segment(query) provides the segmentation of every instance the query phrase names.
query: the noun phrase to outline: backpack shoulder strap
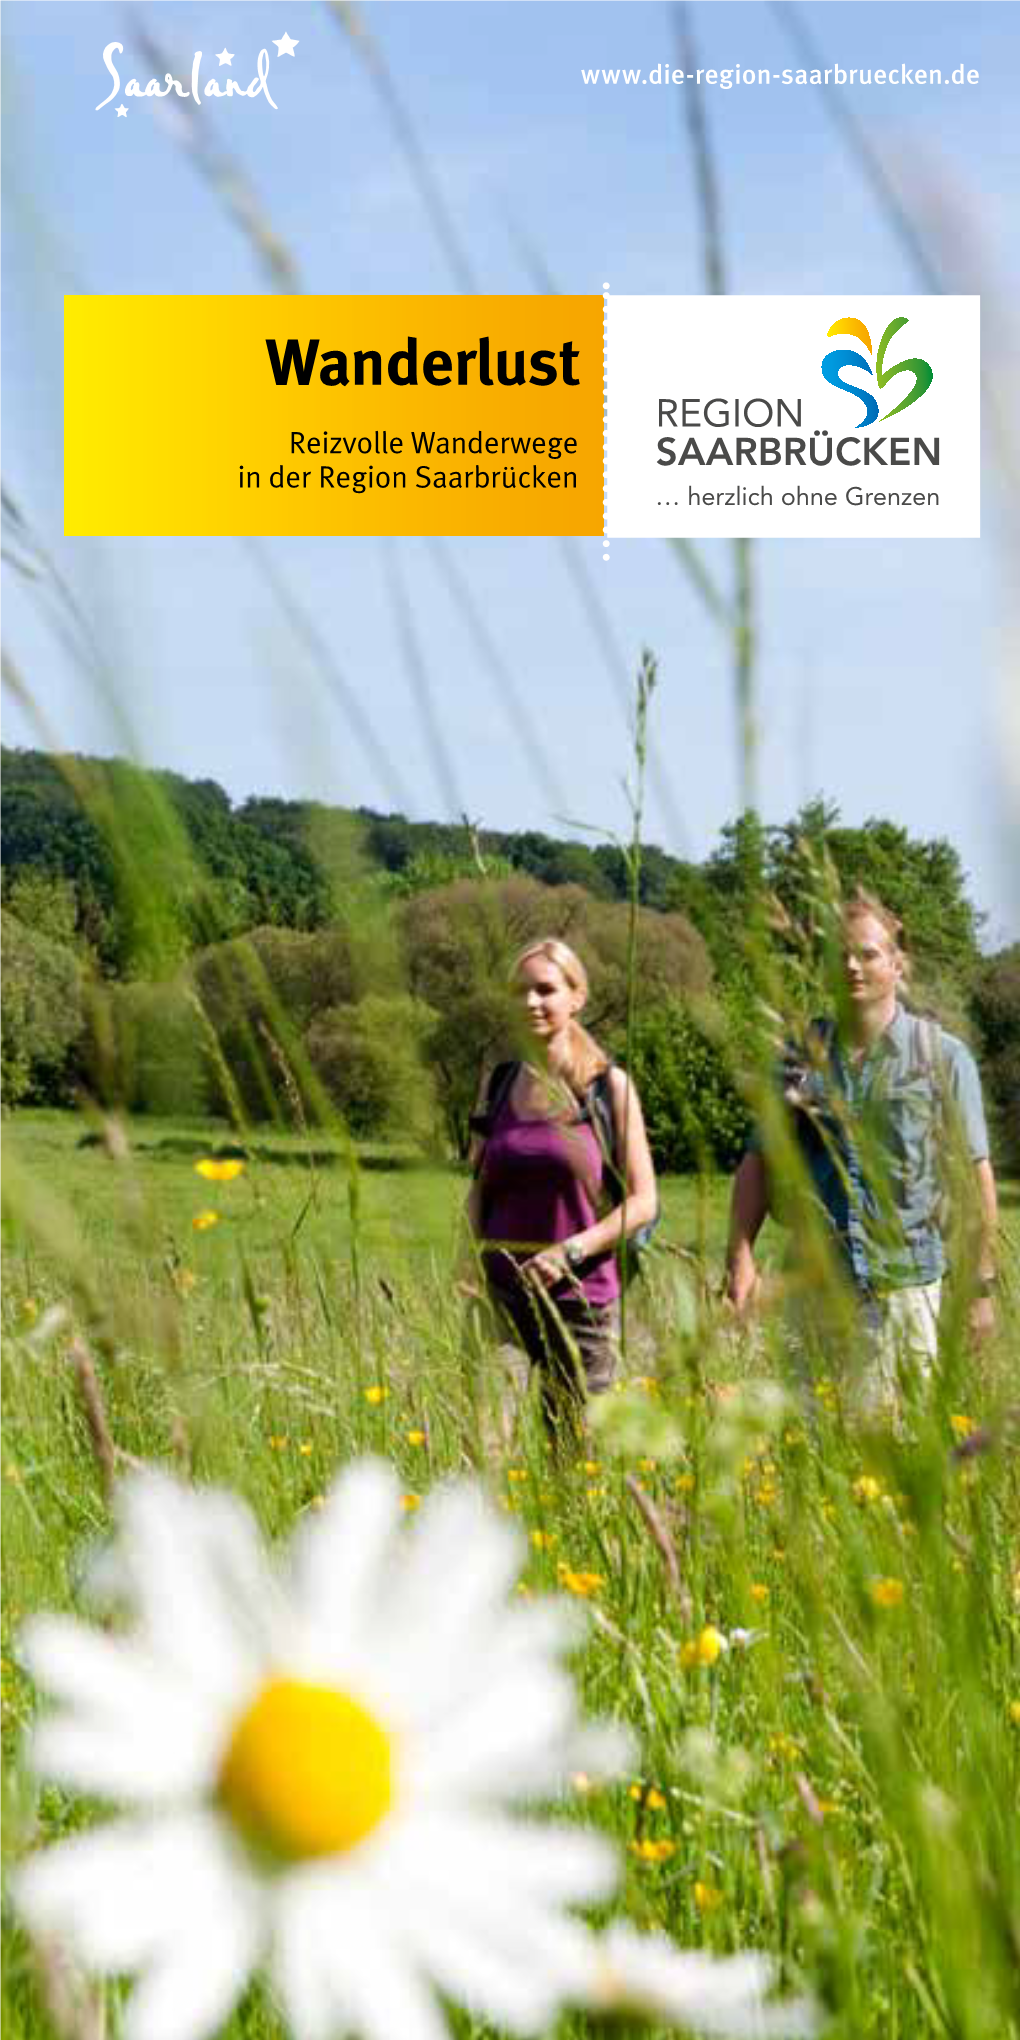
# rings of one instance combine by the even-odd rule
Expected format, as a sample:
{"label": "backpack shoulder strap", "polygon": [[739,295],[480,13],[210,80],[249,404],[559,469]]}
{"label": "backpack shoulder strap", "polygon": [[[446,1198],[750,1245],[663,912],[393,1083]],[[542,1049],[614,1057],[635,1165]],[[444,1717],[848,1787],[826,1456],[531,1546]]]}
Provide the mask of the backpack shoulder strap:
{"label": "backpack shoulder strap", "polygon": [[513,1085],[520,1067],[519,1061],[512,1060],[496,1063],[489,1075],[483,1107],[470,1116],[469,1125],[472,1132],[484,1139],[488,1136],[497,1117]]}
{"label": "backpack shoulder strap", "polygon": [[941,1044],[941,1030],[931,1016],[911,1014],[910,1020],[912,1073],[922,1074],[936,1080],[940,1076],[943,1059]]}
{"label": "backpack shoulder strap", "polygon": [[618,1179],[622,1177],[621,1163],[611,1083],[611,1074],[614,1064],[610,1062],[598,1072],[587,1089],[586,1101],[604,1155]]}
{"label": "backpack shoulder strap", "polygon": [[809,1022],[807,1032],[809,1042],[816,1046],[826,1056],[830,1055],[836,1036],[836,1022],[832,1016],[816,1016]]}

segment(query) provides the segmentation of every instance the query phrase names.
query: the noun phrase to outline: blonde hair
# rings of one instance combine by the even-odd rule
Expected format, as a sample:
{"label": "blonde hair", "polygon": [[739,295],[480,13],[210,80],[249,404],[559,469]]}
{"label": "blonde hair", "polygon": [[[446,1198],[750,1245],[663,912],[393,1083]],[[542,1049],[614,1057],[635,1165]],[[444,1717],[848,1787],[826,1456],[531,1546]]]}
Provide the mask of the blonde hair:
{"label": "blonde hair", "polygon": [[[539,955],[555,966],[570,989],[581,994],[582,1008],[589,996],[589,981],[584,965],[571,947],[559,938],[547,937],[532,940],[516,956],[509,974],[511,984],[516,984],[524,963]],[[597,1075],[609,1067],[609,1058],[579,1021],[572,1017],[568,1027],[568,1053],[565,1073],[572,1088],[582,1096]]]}
{"label": "blonde hair", "polygon": [[882,929],[899,960],[902,968],[902,978],[905,983],[910,976],[910,959],[905,947],[903,922],[876,896],[859,886],[843,907],[841,919],[844,932],[848,932],[855,922],[868,918],[873,919]]}

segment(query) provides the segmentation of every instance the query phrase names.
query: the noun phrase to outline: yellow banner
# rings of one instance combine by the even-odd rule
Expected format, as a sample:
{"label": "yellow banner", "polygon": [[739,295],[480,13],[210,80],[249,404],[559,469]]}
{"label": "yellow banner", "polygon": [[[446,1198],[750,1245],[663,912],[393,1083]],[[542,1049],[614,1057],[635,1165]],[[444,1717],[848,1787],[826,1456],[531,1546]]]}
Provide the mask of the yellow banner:
{"label": "yellow banner", "polygon": [[65,531],[67,535],[393,534],[588,535],[603,531],[603,301],[601,297],[212,297],[65,297]]}

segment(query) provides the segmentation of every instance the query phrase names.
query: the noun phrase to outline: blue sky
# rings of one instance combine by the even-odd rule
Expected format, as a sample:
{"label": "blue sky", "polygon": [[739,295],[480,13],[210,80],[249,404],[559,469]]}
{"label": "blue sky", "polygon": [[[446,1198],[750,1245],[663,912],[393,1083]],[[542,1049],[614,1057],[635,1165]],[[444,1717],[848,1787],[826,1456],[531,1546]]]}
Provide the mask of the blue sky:
{"label": "blue sky", "polygon": [[[61,536],[62,293],[262,291],[266,275],[169,124],[137,100],[124,121],[94,109],[110,87],[102,47],[123,40],[122,78],[152,71],[131,35],[140,22],[185,72],[201,47],[205,79],[225,46],[245,82],[268,44],[276,113],[260,101],[204,102],[208,133],[237,160],[310,291],[443,293],[457,286],[364,62],[318,0],[207,5],[8,2],[4,10],[4,477],[91,613],[113,681],[90,687],[50,633],[23,582],[5,572],[5,636],[49,727],[68,748],[122,750],[222,783],[236,796],[264,790],[446,817],[462,806],[491,826],[559,828],[567,816],[606,832],[626,828],[621,681],[647,643],[661,658],[649,833],[676,852],[703,855],[737,804],[738,772],[728,652],[667,549],[651,541],[616,542],[607,568],[596,540],[574,548],[605,615],[599,639],[560,546],[550,539],[449,541],[448,549],[518,689],[546,762],[539,773],[424,540],[267,540],[259,558],[233,540],[66,541]],[[999,708],[1011,577],[987,452],[983,539],[974,542],[768,541],[756,547],[762,809],[777,821],[818,790],[856,821],[877,813],[957,843],[995,938],[1018,933],[1020,898],[1009,856]],[[581,68],[676,61],[670,12],[659,4],[394,3],[362,9],[410,115],[480,289],[531,290],[526,242],[564,291],[694,292],[701,288],[699,235],[679,88],[586,88]],[[967,88],[738,88],[704,95],[722,188],[730,288],[741,293],[844,290],[849,296],[924,288],[831,118],[839,97],[861,124],[954,288],[983,291],[986,332],[1014,318],[1020,212],[1014,146],[1017,10],[993,4],[840,4],[799,9],[828,64],[978,68],[981,84]],[[798,60],[772,7],[702,3],[691,14],[702,64],[781,68]],[[274,598],[267,559],[302,604],[373,727],[387,764],[370,753]],[[121,415],[114,368],[102,393],[111,433],[144,433],[158,462],[161,436],[187,430],[155,394],[146,418]],[[394,603],[404,588],[443,751],[429,742]],[[9,706],[5,741],[38,742],[38,726]],[[730,552],[717,542],[704,555],[721,582],[731,576]],[[287,32],[298,41],[294,59],[277,59],[271,43]]]}

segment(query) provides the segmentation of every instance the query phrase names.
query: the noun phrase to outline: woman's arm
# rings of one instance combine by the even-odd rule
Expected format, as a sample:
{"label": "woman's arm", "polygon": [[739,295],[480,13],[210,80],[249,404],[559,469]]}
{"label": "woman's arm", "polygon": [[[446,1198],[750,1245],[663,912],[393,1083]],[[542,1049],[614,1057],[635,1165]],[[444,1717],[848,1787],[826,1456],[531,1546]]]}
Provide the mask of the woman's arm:
{"label": "woman's arm", "polygon": [[739,1313],[744,1311],[753,1300],[759,1279],[753,1252],[754,1245],[769,1210],[768,1180],[763,1157],[757,1149],[749,1149],[743,1157],[736,1173],[732,1190],[726,1280],[727,1295]]}

